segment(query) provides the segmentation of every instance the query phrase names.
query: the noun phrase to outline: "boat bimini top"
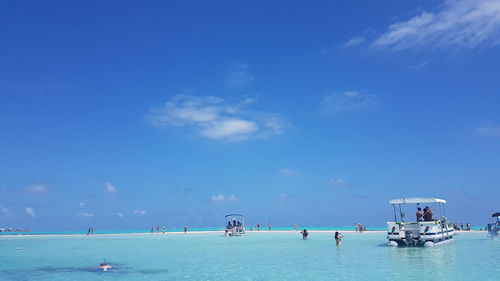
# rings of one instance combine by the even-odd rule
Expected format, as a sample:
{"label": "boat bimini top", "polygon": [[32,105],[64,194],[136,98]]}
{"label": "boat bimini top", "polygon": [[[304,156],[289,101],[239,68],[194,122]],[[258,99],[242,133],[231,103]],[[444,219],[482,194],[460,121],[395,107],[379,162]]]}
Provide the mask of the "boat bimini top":
{"label": "boat bimini top", "polygon": [[395,199],[389,200],[389,204],[393,205],[394,211],[394,218],[396,223],[398,220],[398,212],[399,214],[399,222],[406,222],[406,216],[403,210],[403,205],[412,204],[416,204],[418,208],[420,204],[429,204],[433,207],[437,203],[438,210],[438,214],[440,218],[446,220],[446,216],[445,209],[446,200],[437,198],[430,198],[413,197],[409,198],[405,198]]}
{"label": "boat bimini top", "polygon": [[398,204],[411,204],[430,203],[439,203],[446,204],[446,200],[442,199],[434,198],[402,198],[400,199],[393,199],[389,201],[389,204],[395,205]]}
{"label": "boat bimini top", "polygon": [[224,216],[226,217],[224,218],[231,217],[237,217],[235,216],[240,217],[245,217],[243,215],[239,214],[229,214]]}

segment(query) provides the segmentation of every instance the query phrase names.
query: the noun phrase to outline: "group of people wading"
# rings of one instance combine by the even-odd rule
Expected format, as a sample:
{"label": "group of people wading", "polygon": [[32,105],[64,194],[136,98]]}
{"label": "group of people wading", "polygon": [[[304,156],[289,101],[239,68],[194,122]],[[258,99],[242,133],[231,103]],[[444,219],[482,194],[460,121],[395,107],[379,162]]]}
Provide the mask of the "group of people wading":
{"label": "group of people wading", "polygon": [[[344,236],[343,234],[337,231],[336,230],[334,237],[337,246],[340,246],[341,244],[342,239]],[[306,229],[304,229],[300,232],[302,235],[303,240],[307,240],[309,233]]]}

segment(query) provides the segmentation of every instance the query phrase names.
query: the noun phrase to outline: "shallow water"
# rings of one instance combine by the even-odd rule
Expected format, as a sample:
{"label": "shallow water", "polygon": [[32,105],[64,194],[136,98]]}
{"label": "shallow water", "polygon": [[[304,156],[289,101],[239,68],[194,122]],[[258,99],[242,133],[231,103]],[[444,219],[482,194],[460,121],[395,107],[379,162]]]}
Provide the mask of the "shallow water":
{"label": "shallow water", "polygon": [[[346,233],[342,246],[336,247],[332,233],[311,233],[308,240],[303,241],[297,232],[283,233],[249,233],[244,237],[225,237],[219,233],[195,234],[84,236],[56,236],[0,237],[0,280],[199,280],[409,280],[499,280],[500,270],[498,259],[500,255],[500,240],[487,240],[485,232],[471,233],[458,233],[453,243],[432,248],[392,248],[385,246],[385,233]],[[96,268],[105,258],[113,268],[110,272],[101,272]]]}

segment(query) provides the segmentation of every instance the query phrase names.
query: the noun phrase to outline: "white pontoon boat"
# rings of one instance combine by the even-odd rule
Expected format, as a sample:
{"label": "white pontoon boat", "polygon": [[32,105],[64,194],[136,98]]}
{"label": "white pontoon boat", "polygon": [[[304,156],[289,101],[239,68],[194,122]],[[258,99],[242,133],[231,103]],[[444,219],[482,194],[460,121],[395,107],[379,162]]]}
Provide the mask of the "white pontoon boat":
{"label": "white pontoon boat", "polygon": [[[446,201],[442,199],[432,198],[403,198],[390,200],[389,204],[393,205],[394,211],[394,222],[387,222],[388,230],[387,238],[389,241],[387,246],[422,246],[431,247],[446,242],[451,241],[455,234],[452,223],[445,217],[445,207]],[[402,207],[408,204],[416,204],[415,216],[413,220],[406,216]],[[439,213],[439,219],[433,218],[436,211]],[[425,204],[426,207],[422,209],[420,204]],[[414,216],[412,211],[412,216]]]}
{"label": "white pontoon boat", "polygon": [[225,223],[226,227],[225,231],[225,235],[232,236],[240,236],[245,234],[244,221],[244,216],[240,214],[229,214],[225,216]]}
{"label": "white pontoon boat", "polygon": [[500,212],[499,212],[492,214],[492,218],[496,218],[496,222],[490,223],[487,226],[488,233],[488,237],[492,238],[496,238],[499,237],[500,233]]}

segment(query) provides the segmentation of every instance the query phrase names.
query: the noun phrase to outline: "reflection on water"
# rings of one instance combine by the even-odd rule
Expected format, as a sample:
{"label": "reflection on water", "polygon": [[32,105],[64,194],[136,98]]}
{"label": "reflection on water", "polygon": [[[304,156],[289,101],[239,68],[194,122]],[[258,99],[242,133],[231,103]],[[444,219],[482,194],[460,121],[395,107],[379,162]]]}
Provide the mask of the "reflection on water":
{"label": "reflection on water", "polygon": [[432,273],[433,278],[446,279],[447,275],[446,268],[452,266],[453,263],[456,256],[456,249],[454,243],[448,243],[439,246],[427,248],[428,247],[388,247],[387,251],[388,251],[390,259],[390,263],[392,263],[393,267],[406,269],[403,271],[396,272],[395,277],[401,280],[410,279],[413,277],[420,276],[424,272]]}

